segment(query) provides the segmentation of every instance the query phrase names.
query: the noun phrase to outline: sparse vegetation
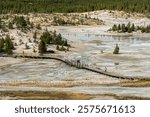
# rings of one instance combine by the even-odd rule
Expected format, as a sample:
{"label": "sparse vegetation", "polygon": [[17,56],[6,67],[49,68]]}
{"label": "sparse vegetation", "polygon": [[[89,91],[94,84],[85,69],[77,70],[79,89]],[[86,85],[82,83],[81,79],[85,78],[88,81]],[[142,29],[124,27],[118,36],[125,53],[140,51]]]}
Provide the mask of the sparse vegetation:
{"label": "sparse vegetation", "polygon": [[21,31],[26,31],[28,29],[33,28],[34,24],[30,22],[28,18],[26,18],[23,16],[15,16],[12,22],[16,25],[17,28],[23,30]]}
{"label": "sparse vegetation", "polygon": [[76,24],[70,21],[66,21],[63,19],[58,17],[54,17],[53,23],[52,24],[56,26],[57,26],[61,25],[59,26],[70,25],[74,25]]}

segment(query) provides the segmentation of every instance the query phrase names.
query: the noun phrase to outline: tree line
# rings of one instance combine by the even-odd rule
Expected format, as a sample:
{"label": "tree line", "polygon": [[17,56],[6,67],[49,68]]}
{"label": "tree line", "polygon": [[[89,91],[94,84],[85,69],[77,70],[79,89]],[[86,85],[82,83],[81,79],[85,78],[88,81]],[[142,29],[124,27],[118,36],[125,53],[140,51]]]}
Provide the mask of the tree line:
{"label": "tree line", "polygon": [[135,31],[135,25],[130,23],[130,21],[127,25],[123,24],[117,24],[119,25],[116,24],[115,23],[109,31],[116,31],[120,33],[125,33],[126,32],[130,33],[134,31]]}
{"label": "tree line", "polygon": [[49,13],[60,12],[64,13],[77,12],[85,12],[90,11],[107,9],[108,10],[121,10],[129,12],[149,13],[150,13],[150,0],[1,0],[0,3],[0,14],[11,13],[27,13],[31,12],[42,13]]}

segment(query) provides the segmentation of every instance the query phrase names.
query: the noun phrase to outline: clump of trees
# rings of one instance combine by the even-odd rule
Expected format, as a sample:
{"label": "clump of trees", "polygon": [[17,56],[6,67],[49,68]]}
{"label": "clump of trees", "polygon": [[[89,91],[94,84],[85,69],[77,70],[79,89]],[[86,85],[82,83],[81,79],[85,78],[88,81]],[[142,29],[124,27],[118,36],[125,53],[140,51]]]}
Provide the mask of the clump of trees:
{"label": "clump of trees", "polygon": [[130,33],[131,33],[135,31],[141,31],[143,33],[150,33],[150,25],[144,26],[135,26],[134,24],[130,24],[130,21],[127,25],[123,24],[117,24],[119,25],[114,24],[111,29],[108,30],[111,31],[116,31],[120,33],[127,33],[125,32]]}
{"label": "clump of trees", "polygon": [[146,25],[148,26],[143,27],[145,26],[141,26],[139,27],[138,25],[137,30],[141,30],[142,33],[150,33],[150,25]]}
{"label": "clump of trees", "polygon": [[59,32],[59,34],[56,33],[56,31],[52,32],[50,32],[47,30],[45,31],[44,31],[40,38],[41,41],[42,39],[45,44],[51,44],[60,45],[69,46],[67,40],[64,40]]}
{"label": "clump of trees", "polygon": [[111,27],[110,31],[116,31],[120,33],[125,33],[126,32],[130,33],[136,30],[135,27],[135,25],[133,23],[131,26],[130,21],[127,25],[123,24],[117,24],[119,25],[114,24],[112,28]]}
{"label": "clump of trees", "polygon": [[0,38],[0,53],[5,53],[10,54],[14,53],[11,51],[15,48],[14,47],[12,40],[12,37],[11,39],[9,35],[8,35],[4,38]]}
{"label": "clump of trees", "polygon": [[[65,46],[69,47],[70,46],[67,41],[68,40],[64,40],[61,35],[62,34],[57,34],[56,31],[52,32],[50,32],[47,30],[45,31],[44,31],[40,38],[40,41],[38,49],[39,49],[39,53],[45,53],[47,50],[47,45],[53,44],[57,45],[56,49],[61,51],[65,51],[67,49],[63,46]],[[60,45],[61,47],[62,48],[59,47]]]}

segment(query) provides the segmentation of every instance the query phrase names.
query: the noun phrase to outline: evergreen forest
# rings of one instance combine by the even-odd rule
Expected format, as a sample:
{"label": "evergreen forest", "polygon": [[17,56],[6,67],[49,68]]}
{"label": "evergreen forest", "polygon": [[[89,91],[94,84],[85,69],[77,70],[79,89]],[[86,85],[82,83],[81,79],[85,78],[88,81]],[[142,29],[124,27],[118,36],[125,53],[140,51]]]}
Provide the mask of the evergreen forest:
{"label": "evergreen forest", "polygon": [[98,10],[105,10],[103,9],[112,10],[116,10],[130,12],[134,12],[150,14],[150,0],[0,0],[0,14],[13,13],[53,13],[58,12],[62,13],[79,12],[84,12]]}

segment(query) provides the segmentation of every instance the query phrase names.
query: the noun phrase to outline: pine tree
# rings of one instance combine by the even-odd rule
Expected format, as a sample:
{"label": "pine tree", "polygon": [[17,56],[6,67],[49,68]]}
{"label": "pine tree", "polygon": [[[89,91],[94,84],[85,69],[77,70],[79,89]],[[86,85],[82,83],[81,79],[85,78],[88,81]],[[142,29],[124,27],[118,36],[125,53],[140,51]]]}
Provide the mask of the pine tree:
{"label": "pine tree", "polygon": [[127,32],[130,33],[132,32],[131,26],[130,22],[128,23],[126,29],[127,27]]}
{"label": "pine tree", "polygon": [[2,27],[2,22],[0,17],[0,30]]}
{"label": "pine tree", "polygon": [[8,27],[9,29],[13,29],[13,24],[10,22],[9,21]]}
{"label": "pine tree", "polygon": [[112,28],[113,31],[117,31],[117,25],[115,23]]}
{"label": "pine tree", "polygon": [[64,46],[68,46],[68,43],[66,39],[64,42]]}
{"label": "pine tree", "polygon": [[65,43],[64,42],[63,43],[61,34],[58,34],[55,39],[55,44],[61,45]]}
{"label": "pine tree", "polygon": [[50,31],[49,33],[46,29],[45,33],[44,31],[40,38],[42,40],[46,43],[44,44],[50,44],[52,41],[52,37],[50,33]]}
{"label": "pine tree", "polygon": [[127,28],[130,28],[131,24],[130,21],[127,25]]}
{"label": "pine tree", "polygon": [[45,42],[42,40],[41,40],[38,47],[39,53],[45,53],[47,50]]}
{"label": "pine tree", "polygon": [[118,31],[122,30],[121,29],[120,23],[118,26]]}
{"label": "pine tree", "polygon": [[131,29],[133,31],[135,31],[135,27],[134,24],[132,24]]}
{"label": "pine tree", "polygon": [[125,24],[122,24],[121,28],[122,32],[127,32]]}
{"label": "pine tree", "polygon": [[3,38],[1,38],[0,41],[0,53],[4,51],[3,48],[4,50],[4,43],[5,43]]}
{"label": "pine tree", "polygon": [[59,45],[57,45],[56,48],[56,50],[59,50]]}
{"label": "pine tree", "polygon": [[147,33],[149,33],[149,26],[146,26],[145,31]]}
{"label": "pine tree", "polygon": [[116,46],[114,50],[113,54],[119,54],[119,47],[117,43]]}
{"label": "pine tree", "polygon": [[5,39],[5,52],[8,54],[12,54],[12,49],[14,49],[13,42],[11,40],[10,36],[8,34]]}
{"label": "pine tree", "polygon": [[142,34],[143,33],[147,32],[146,31],[146,30],[143,26],[141,29]]}
{"label": "pine tree", "polygon": [[129,34],[130,32],[131,34],[132,30],[129,26],[128,31]]}

